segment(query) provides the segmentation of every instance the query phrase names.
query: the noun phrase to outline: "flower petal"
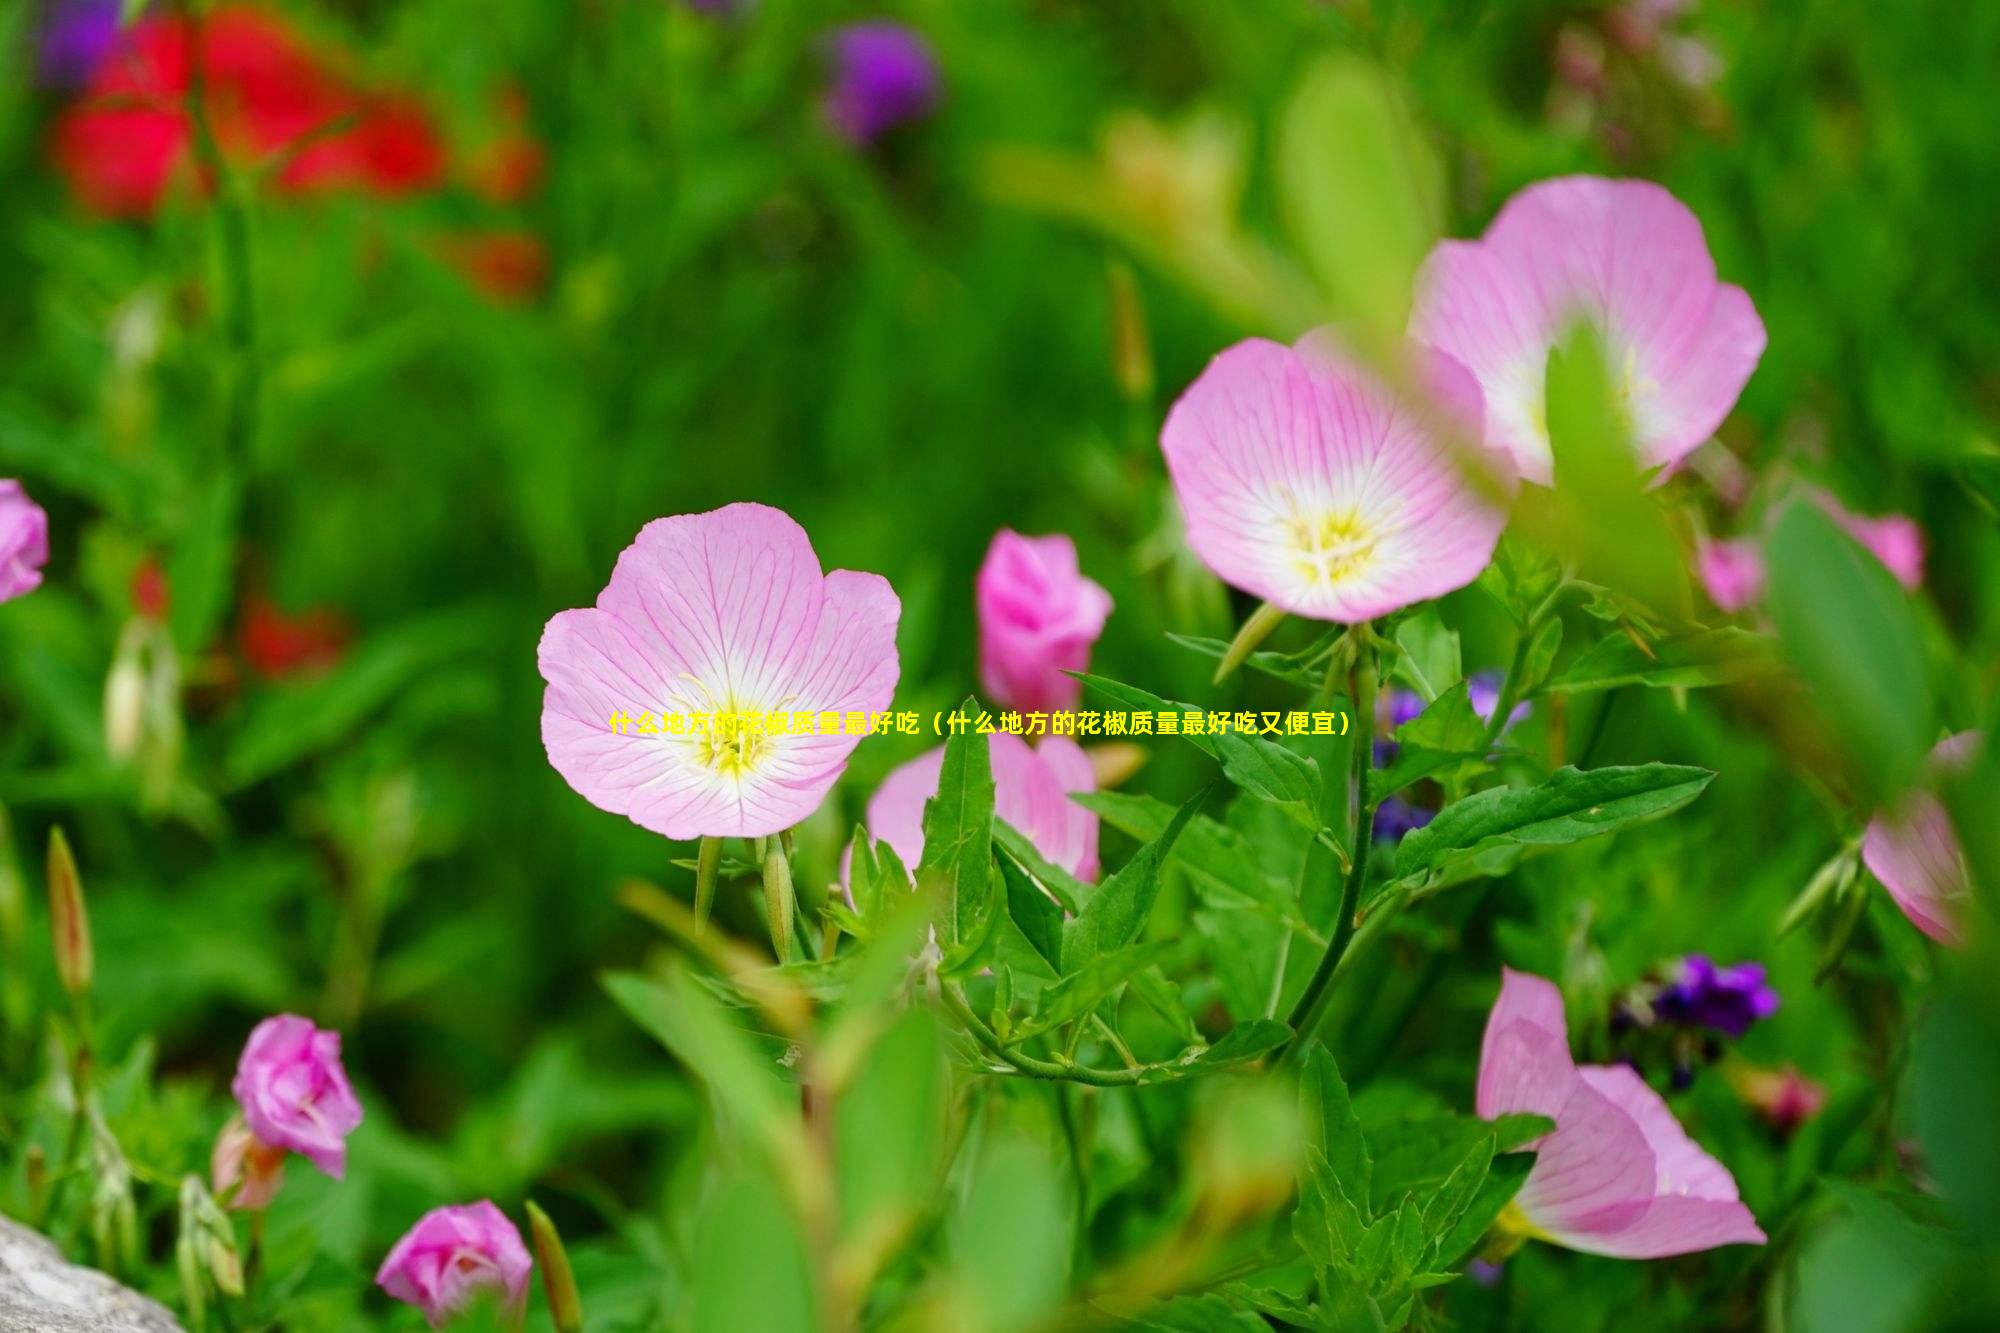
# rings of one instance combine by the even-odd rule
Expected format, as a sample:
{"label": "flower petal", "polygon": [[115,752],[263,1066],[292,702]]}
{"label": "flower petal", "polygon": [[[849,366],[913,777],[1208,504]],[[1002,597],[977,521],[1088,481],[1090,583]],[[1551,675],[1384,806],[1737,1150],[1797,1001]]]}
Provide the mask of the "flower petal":
{"label": "flower petal", "polygon": [[1577,1073],[1569,1051],[1560,991],[1544,978],[1503,968],[1503,985],[1488,1020],[1482,1045],[1476,1100],[1477,1113],[1485,1120],[1512,1113],[1532,1113],[1554,1118],[1572,1095]]}
{"label": "flower petal", "polygon": [[1513,1201],[1537,1229],[1570,1248],[1585,1248],[1595,1236],[1625,1228],[1640,1218],[1653,1200],[1656,1164],[1644,1133],[1635,1119],[1580,1077],[1562,1106],[1554,1113],[1558,1127],[1537,1145],[1535,1165]]}

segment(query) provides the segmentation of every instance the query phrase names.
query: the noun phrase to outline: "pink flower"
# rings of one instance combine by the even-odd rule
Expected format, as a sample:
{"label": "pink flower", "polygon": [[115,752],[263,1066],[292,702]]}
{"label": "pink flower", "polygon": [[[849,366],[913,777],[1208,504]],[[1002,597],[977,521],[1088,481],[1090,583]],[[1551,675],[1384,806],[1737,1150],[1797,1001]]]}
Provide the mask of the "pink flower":
{"label": "pink flower", "polygon": [[[1920,790],[1908,794],[1896,810],[1877,813],[1866,828],[1862,849],[1863,861],[1910,921],[1926,934],[1950,947],[1964,947],[1964,911],[1971,894],[1970,874],[1948,812],[1934,793]],[[1934,772],[1947,772],[1970,762],[1980,742],[1980,732],[1966,731],[1947,738],[1933,750],[1930,763]]]}
{"label": "pink flower", "polygon": [[1061,534],[1030,538],[1004,529],[994,537],[976,581],[982,685],[997,704],[1027,712],[1057,712],[1075,708],[1082,684],[1064,672],[1084,670],[1113,603],[1103,588],[1080,574],[1074,541]]}
{"label": "pink flower", "polygon": [[[1489,560],[1505,521],[1501,510],[1475,493],[1448,447],[1419,415],[1321,335],[1310,335],[1294,349],[1261,339],[1246,340],[1220,353],[1174,405],[1162,430],[1162,447],[1193,551],[1219,578],[1298,615],[1344,623],[1364,621],[1459,588],[1474,579]],[[1442,357],[1430,357],[1425,367],[1436,402],[1448,414],[1474,424],[1479,420],[1479,388],[1462,368]]]}
{"label": "pink flower", "polygon": [[483,1200],[475,1204],[439,1207],[425,1214],[395,1245],[376,1274],[376,1281],[391,1297],[420,1309],[434,1329],[465,1309],[483,1290],[497,1293],[510,1311],[519,1311],[525,1300],[533,1263],[515,1226],[492,1202]]}
{"label": "pink flower", "polygon": [[[1877,557],[1904,588],[1914,590],[1922,585],[1925,545],[1921,528],[1910,518],[1897,514],[1874,517],[1854,513],[1827,491],[1813,489],[1810,498],[1859,543]],[[1698,575],[1711,601],[1722,611],[1733,614],[1762,599],[1767,575],[1761,549],[1753,539],[1738,538],[1718,541],[1702,540],[1697,544],[1696,565]]]}
{"label": "pink flower", "polygon": [[1485,1030],[1477,1087],[1477,1112],[1486,1120],[1514,1112],[1551,1117],[1556,1127],[1536,1144],[1536,1162],[1504,1218],[1531,1236],[1584,1252],[1627,1258],[1657,1258],[1735,1243],[1763,1243],[1766,1237],[1742,1202],[1730,1172],[1692,1142],[1660,1096],[1629,1066],[1576,1066],[1570,1054],[1561,997],[1555,986],[1543,978],[1503,969],[1503,986]]}
{"label": "pink flower", "polygon": [[[1098,872],[1098,816],[1068,799],[1069,793],[1095,791],[1096,783],[1090,760],[1072,739],[1051,735],[1036,749],[1016,735],[997,731],[988,738],[997,816],[1021,832],[1049,862],[1083,879],[1094,880]],[[866,825],[872,837],[889,844],[906,867],[915,868],[923,850],[923,808],[938,788],[944,752],[941,747],[897,767],[883,781],[866,808]]]}
{"label": "pink flower", "polygon": [[843,770],[860,737],[823,731],[635,734],[631,726],[614,726],[613,715],[884,711],[891,703],[899,672],[895,641],[900,604],[886,579],[841,569],[825,575],[805,531],[785,513],[760,504],[738,503],[707,513],[655,519],[622,554],[595,608],[561,612],[549,621],[538,650],[540,671],[547,683],[541,727],[550,762],[591,803],[670,838],[771,835],[799,822],[817,807]]}
{"label": "pink flower", "polygon": [[1420,279],[1411,330],[1414,337],[1460,360],[1484,390],[1488,441],[1512,453],[1524,477],[1548,485],[1554,472],[1545,416],[1545,370],[1550,351],[1580,319],[1596,323],[1603,336],[1644,464],[1673,465],[1707,440],[1730,411],[1767,345],[1764,327],[1744,290],[1719,281],[1698,219],[1666,190],[1650,182],[1578,176],[1539,182],[1513,196],[1477,242],[1445,241],[1434,250]]}
{"label": "pink flower", "polygon": [[1761,552],[1754,540],[1738,539],[1716,541],[1704,539],[1697,544],[1697,573],[1711,601],[1723,612],[1734,614],[1762,598],[1765,582],[1765,568]]}
{"label": "pink flower", "polygon": [[292,1014],[267,1018],[254,1029],[243,1052],[231,1087],[250,1133],[264,1146],[296,1152],[309,1158],[322,1172],[338,1180],[344,1173],[346,1154],[345,1138],[361,1123],[362,1111],[341,1065],[339,1033],[316,1029],[309,1020]]}
{"label": "pink flower", "polygon": [[0,479],[0,603],[36,589],[42,582],[42,569],[48,558],[46,512],[29,498],[19,482],[11,479]]}

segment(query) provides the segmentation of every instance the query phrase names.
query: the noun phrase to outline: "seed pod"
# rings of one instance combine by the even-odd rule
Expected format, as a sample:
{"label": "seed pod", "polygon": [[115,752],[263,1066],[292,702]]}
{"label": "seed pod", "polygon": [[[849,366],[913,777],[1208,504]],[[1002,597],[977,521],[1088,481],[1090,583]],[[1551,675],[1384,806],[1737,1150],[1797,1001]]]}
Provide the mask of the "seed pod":
{"label": "seed pod", "polygon": [[530,1200],[526,1205],[533,1246],[556,1333],[581,1333],[584,1326],[580,1300],[570,1263],[556,1227],[539,1206]]}

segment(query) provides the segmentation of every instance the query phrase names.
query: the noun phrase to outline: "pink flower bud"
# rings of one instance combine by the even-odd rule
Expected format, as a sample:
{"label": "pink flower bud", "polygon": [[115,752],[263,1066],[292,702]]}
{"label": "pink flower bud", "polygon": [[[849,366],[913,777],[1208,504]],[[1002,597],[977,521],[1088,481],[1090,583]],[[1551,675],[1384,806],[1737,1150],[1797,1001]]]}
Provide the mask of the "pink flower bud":
{"label": "pink flower bud", "polygon": [[979,572],[976,585],[982,685],[996,704],[1026,712],[1055,712],[1074,708],[1082,686],[1063,672],[1084,669],[1113,603],[1103,588],[1080,574],[1074,542],[1062,534],[1031,538],[1004,529],[996,535]]}
{"label": "pink flower bud", "polygon": [[475,1204],[440,1207],[425,1214],[395,1245],[377,1273],[376,1282],[393,1298],[419,1308],[434,1328],[465,1309],[483,1290],[501,1295],[508,1309],[518,1311],[525,1300],[532,1262],[516,1227],[492,1202],[483,1200]]}
{"label": "pink flower bud", "polygon": [[48,559],[46,512],[28,497],[18,481],[0,478],[0,601],[10,600],[35,589],[42,581],[41,569]]}
{"label": "pink flower bud", "polygon": [[1710,600],[1722,611],[1733,614],[1761,598],[1765,580],[1765,569],[1761,553],[1754,542],[1746,539],[1702,541],[1697,549],[1697,572]]}
{"label": "pink flower bud", "polygon": [[286,1152],[260,1142],[240,1117],[233,1117],[219,1135],[212,1154],[211,1177],[214,1194],[226,1207],[252,1211],[261,1210],[269,1205],[282,1187]]}
{"label": "pink flower bud", "polygon": [[250,1134],[267,1147],[297,1152],[309,1158],[322,1172],[337,1179],[343,1175],[346,1158],[345,1137],[361,1123],[362,1111],[340,1063],[340,1034],[316,1029],[308,1019],[292,1015],[280,1015],[265,1020],[254,1029],[242,1055],[232,1087]]}

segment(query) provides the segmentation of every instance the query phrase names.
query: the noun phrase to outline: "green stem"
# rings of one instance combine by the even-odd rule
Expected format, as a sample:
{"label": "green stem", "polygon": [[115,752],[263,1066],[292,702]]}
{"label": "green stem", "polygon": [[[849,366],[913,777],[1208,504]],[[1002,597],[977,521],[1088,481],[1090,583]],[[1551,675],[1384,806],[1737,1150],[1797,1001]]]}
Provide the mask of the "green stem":
{"label": "green stem", "polygon": [[1479,753],[1490,753],[1506,726],[1510,715],[1519,702],[1524,685],[1526,661],[1538,631],[1556,605],[1564,590],[1564,585],[1558,584],[1528,618],[1519,634],[1492,713],[1487,722]]}
{"label": "green stem", "polygon": [[1289,1018],[1293,1034],[1279,1055],[1280,1064],[1302,1057],[1323,1018],[1332,993],[1332,985],[1353,937],[1360,890],[1365,879],[1371,849],[1374,808],[1367,791],[1372,762],[1377,660],[1364,625],[1352,677],[1351,695],[1354,710],[1348,796],[1352,852],[1328,946]]}
{"label": "green stem", "polygon": [[1181,1060],[1149,1063],[1116,1070],[1105,1070],[1070,1062],[1044,1060],[1003,1044],[972,1009],[954,984],[940,984],[939,991],[947,1007],[974,1038],[994,1059],[1008,1067],[991,1072],[1015,1073],[1029,1077],[1107,1087],[1133,1086],[1144,1083],[1166,1081],[1186,1075],[1190,1067]]}

